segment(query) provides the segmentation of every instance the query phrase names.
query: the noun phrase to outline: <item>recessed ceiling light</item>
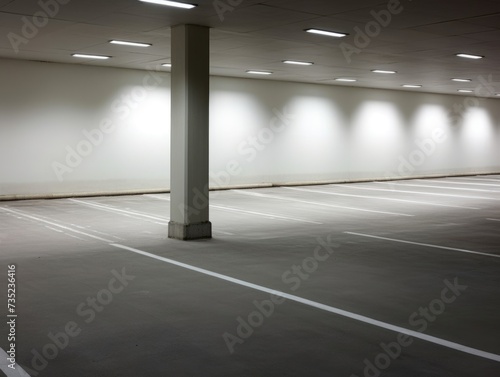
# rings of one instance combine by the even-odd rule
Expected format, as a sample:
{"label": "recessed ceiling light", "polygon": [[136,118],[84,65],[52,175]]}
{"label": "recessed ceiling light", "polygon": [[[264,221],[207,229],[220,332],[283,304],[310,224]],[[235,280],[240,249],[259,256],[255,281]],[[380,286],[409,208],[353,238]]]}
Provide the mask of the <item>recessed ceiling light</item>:
{"label": "recessed ceiling light", "polygon": [[473,91],[474,90],[463,89],[459,89],[458,92],[465,93],[472,93]]}
{"label": "recessed ceiling light", "polygon": [[388,70],[381,70],[375,69],[377,70],[372,70],[373,73],[390,74],[394,74],[398,73],[396,71]]}
{"label": "recessed ceiling light", "polygon": [[286,64],[296,65],[309,66],[315,64],[311,62],[295,61],[289,60],[286,60],[282,62]]}
{"label": "recessed ceiling light", "polygon": [[470,82],[473,80],[469,79],[455,78],[453,78],[452,81],[459,82]]}
{"label": "recessed ceiling light", "polygon": [[152,45],[153,44],[145,43],[133,42],[116,40],[112,40],[108,43],[120,45],[124,45],[138,47],[151,47]]}
{"label": "recessed ceiling light", "polygon": [[179,2],[175,1],[159,0],[140,0],[138,1],[144,2],[162,5],[186,9],[191,9],[196,7],[197,5]]}
{"label": "recessed ceiling light", "polygon": [[161,65],[164,67],[166,67],[171,68],[172,66],[172,64],[170,63],[165,63]]}
{"label": "recessed ceiling light", "polygon": [[309,33],[317,34],[322,35],[338,38],[340,38],[344,37],[348,35],[347,33],[343,33],[331,31],[322,30],[318,29],[306,29],[305,31]]}
{"label": "recessed ceiling light", "polygon": [[264,75],[271,75],[272,73],[273,72],[265,71],[249,70],[245,72],[249,74]]}
{"label": "recessed ceiling light", "polygon": [[500,93],[496,93],[495,96],[500,96]]}
{"label": "recessed ceiling light", "polygon": [[421,88],[422,86],[423,85],[409,84],[406,84],[402,85],[403,87],[408,88]]}
{"label": "recessed ceiling light", "polygon": [[458,54],[456,54],[456,56],[464,58],[473,59],[480,59],[484,58],[484,56],[468,54],[460,53]]}
{"label": "recessed ceiling light", "polygon": [[94,55],[82,54],[76,53],[71,55],[76,58],[93,59],[94,59],[104,60],[112,58],[110,56]]}
{"label": "recessed ceiling light", "polygon": [[336,78],[335,81],[346,82],[354,82],[358,81],[356,79],[346,78]]}

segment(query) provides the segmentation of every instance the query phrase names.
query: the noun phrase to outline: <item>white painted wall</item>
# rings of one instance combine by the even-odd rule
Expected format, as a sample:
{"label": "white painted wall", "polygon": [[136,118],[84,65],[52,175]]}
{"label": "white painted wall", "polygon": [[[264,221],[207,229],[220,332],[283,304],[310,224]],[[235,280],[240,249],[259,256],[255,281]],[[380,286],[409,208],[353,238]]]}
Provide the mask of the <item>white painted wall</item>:
{"label": "white painted wall", "polygon": [[[232,184],[264,182],[281,183],[319,181],[337,181],[496,172],[500,172],[500,109],[498,99],[473,98],[395,91],[350,88],[346,87],[221,78],[215,78],[212,84],[212,145],[218,145],[212,149],[211,169],[224,169],[224,162],[231,156],[241,165],[242,173],[233,177]],[[267,132],[275,115],[274,110],[286,115],[286,121],[277,121],[283,125],[282,131]],[[250,137],[260,137],[255,147]],[[457,105],[462,107],[462,111],[453,111]]]}
{"label": "white painted wall", "polygon": [[142,71],[8,60],[2,60],[0,64],[0,70],[3,74],[0,94],[0,195],[21,195],[90,192],[103,192],[168,187],[169,181],[169,120],[170,104],[169,75],[164,73],[153,76],[148,72]]}
{"label": "white painted wall", "polygon": [[[211,84],[211,169],[213,186],[322,181],[341,181],[435,175],[500,172],[500,111],[498,100],[429,94],[243,79],[213,77]],[[0,196],[169,189],[170,77],[168,73],[150,73],[143,71],[10,60],[0,60],[1,83],[0,96]],[[464,109],[459,112],[452,110],[458,105]]]}

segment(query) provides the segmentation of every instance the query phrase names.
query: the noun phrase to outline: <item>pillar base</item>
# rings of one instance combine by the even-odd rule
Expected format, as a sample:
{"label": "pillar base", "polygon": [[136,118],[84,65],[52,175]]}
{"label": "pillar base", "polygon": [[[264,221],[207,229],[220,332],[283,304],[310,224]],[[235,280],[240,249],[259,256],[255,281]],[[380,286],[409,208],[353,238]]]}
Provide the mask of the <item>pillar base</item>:
{"label": "pillar base", "polygon": [[191,240],[208,239],[212,238],[212,226],[211,222],[206,222],[195,224],[189,224],[189,225],[177,223],[172,221],[169,222],[168,237],[170,238],[180,240]]}

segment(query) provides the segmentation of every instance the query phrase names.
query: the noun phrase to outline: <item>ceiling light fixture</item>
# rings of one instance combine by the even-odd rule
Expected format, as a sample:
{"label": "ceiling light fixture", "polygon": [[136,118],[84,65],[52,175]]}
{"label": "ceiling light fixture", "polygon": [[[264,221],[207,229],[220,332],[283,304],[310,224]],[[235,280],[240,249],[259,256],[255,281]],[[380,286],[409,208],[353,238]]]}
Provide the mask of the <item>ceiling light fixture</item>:
{"label": "ceiling light fixture", "polygon": [[473,80],[469,79],[455,78],[451,79],[452,81],[459,82],[470,82]]}
{"label": "ceiling light fixture", "polygon": [[375,69],[377,70],[372,70],[373,73],[390,74],[396,74],[397,72],[398,71],[386,70],[381,70]]}
{"label": "ceiling light fixture", "polygon": [[306,29],[305,31],[309,33],[317,34],[322,35],[338,38],[346,37],[348,35],[347,33],[343,33],[331,31],[322,30],[318,29]]}
{"label": "ceiling light fixture", "polygon": [[421,88],[422,86],[423,85],[409,84],[406,84],[402,85],[403,87],[408,88]]}
{"label": "ceiling light fixture", "polygon": [[458,92],[463,93],[472,93],[473,91],[474,90],[463,89],[459,89]]}
{"label": "ceiling light fixture", "polygon": [[193,4],[179,2],[175,1],[159,0],[140,0],[138,1],[149,3],[173,7],[187,9],[191,9],[197,7],[197,5]]}
{"label": "ceiling light fixture", "polygon": [[284,64],[298,65],[305,66],[310,66],[314,64],[315,63],[310,62],[296,61],[288,60],[283,61]]}
{"label": "ceiling light fixture", "polygon": [[76,58],[93,59],[104,60],[112,58],[109,56],[96,55],[82,54],[76,53],[71,55]]}
{"label": "ceiling light fixture", "polygon": [[484,58],[484,56],[468,54],[462,53],[457,53],[456,56],[469,59],[480,59]]}
{"label": "ceiling light fixture", "polygon": [[263,75],[271,75],[272,73],[273,72],[265,71],[249,70],[245,72],[248,74]]}
{"label": "ceiling light fixture", "polygon": [[145,43],[133,42],[116,40],[112,40],[108,42],[112,44],[131,46],[136,47],[151,47],[152,45],[153,44]]}
{"label": "ceiling light fixture", "polygon": [[164,67],[171,68],[172,66],[172,64],[170,63],[165,63],[161,65]]}
{"label": "ceiling light fixture", "polygon": [[344,82],[354,82],[358,81],[356,79],[346,78],[339,78],[335,79],[335,81]]}

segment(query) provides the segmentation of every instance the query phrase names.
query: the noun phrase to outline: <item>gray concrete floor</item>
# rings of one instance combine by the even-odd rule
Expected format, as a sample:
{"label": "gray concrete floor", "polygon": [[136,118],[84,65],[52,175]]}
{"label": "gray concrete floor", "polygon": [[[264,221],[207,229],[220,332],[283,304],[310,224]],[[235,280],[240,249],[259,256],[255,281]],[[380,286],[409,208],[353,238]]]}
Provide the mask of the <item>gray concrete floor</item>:
{"label": "gray concrete floor", "polygon": [[[187,243],[166,238],[169,209],[169,195],[151,195],[0,203],[1,279],[6,282],[6,264],[17,264],[17,360],[33,377],[202,376],[454,376],[500,377],[500,176],[479,177],[230,191],[211,193],[214,240]],[[49,333],[58,334],[72,321],[81,332],[55,351],[52,361],[33,363],[33,352],[54,351]],[[276,306],[268,317],[255,315],[255,303],[270,299],[266,288],[295,296]],[[252,335],[236,344],[231,354],[222,334],[237,335],[238,317],[246,322],[253,317]],[[397,342],[399,327],[417,332],[412,344],[390,356],[381,344]],[[134,277],[122,291],[108,296],[106,291],[115,271],[124,270]],[[466,286],[452,302],[444,305],[441,296],[447,281]],[[322,256],[327,254],[318,241],[331,238],[330,258],[314,263],[315,250]],[[90,311],[86,298],[99,296],[105,303]],[[435,315],[414,314],[432,304]],[[304,265],[310,270],[293,275],[292,267]],[[6,331],[1,331],[0,348],[7,349]],[[1,306],[6,307],[6,289],[0,291]],[[445,341],[468,347],[465,353]],[[397,326],[394,332],[375,321]]]}

